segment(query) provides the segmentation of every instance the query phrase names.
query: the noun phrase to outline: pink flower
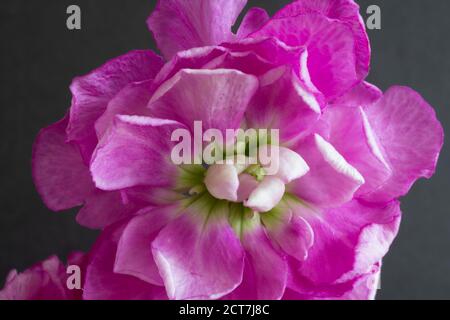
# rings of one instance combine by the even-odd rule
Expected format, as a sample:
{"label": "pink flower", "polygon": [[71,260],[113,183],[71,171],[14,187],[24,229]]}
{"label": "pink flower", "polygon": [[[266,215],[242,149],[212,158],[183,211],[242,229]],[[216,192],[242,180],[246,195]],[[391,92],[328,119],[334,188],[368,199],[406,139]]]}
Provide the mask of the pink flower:
{"label": "pink flower", "polygon": [[[397,233],[401,216],[398,198],[406,194],[417,179],[433,175],[443,140],[443,131],[432,109],[416,92],[404,87],[393,87],[384,94],[364,80],[369,68],[370,48],[357,5],[351,0],[299,0],[286,7],[270,19],[263,9],[253,8],[248,12],[236,35],[230,31],[246,0],[161,0],[147,23],[168,63],[149,51],[135,51],[113,60],[86,76],[75,79],[71,87],[73,99],[69,114],[62,120],[41,132],[34,147],[33,169],[36,186],[48,207],[56,211],[83,205],[76,219],[85,226],[104,229],[89,257],[84,288],[84,299],[372,299],[375,294],[380,263]],[[176,129],[184,129],[194,134],[194,121],[202,121],[204,129],[217,129],[224,134],[227,129],[278,129],[280,134],[280,146],[258,143],[258,150],[274,149],[279,155],[276,175],[268,175],[263,164],[242,167],[218,163],[208,165],[175,165],[170,156],[174,146],[171,136]]]}
{"label": "pink flower", "polygon": [[[0,300],[80,300],[82,295],[81,290],[67,288],[67,282],[69,275],[66,268],[56,256],[53,256],[42,262],[41,262],[21,273],[18,273],[17,270],[12,270],[8,276],[4,287],[0,292]],[[81,253],[72,253],[68,259],[68,265],[75,265],[81,268],[84,268],[84,255]]]}

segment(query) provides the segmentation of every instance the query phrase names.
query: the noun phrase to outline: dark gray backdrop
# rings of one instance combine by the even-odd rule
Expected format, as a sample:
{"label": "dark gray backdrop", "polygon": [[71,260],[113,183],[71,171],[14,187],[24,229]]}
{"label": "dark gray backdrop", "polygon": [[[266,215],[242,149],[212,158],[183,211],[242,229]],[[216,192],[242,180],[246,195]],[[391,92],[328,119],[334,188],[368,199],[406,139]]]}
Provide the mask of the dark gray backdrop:
{"label": "dark gray backdrop", "polygon": [[[74,76],[84,74],[111,58],[137,48],[155,48],[152,38],[144,22],[156,3],[152,0],[115,1],[107,0],[0,0],[0,7],[0,250],[0,286],[10,268],[22,269],[55,253],[64,259],[68,252],[78,249],[87,250],[94,241],[96,233],[82,228],[74,222],[75,212],[53,213],[46,209],[35,191],[30,174],[30,157],[33,140],[39,129],[61,118],[70,104],[69,84]],[[365,9],[373,3],[382,8],[382,31],[369,31],[373,50],[372,69],[369,79],[384,90],[394,84],[409,85],[419,91],[435,108],[445,128],[449,126],[450,78],[450,18],[450,1],[444,0],[360,0],[362,12],[366,18]],[[404,216],[400,234],[384,262],[380,299],[450,299],[450,211],[448,206],[450,199],[449,150],[444,148],[436,176],[430,181],[420,181],[402,203]],[[82,10],[82,31],[68,31],[66,27],[66,8],[71,4],[78,4]],[[249,5],[263,6],[272,13],[290,1],[272,0],[250,0]]]}

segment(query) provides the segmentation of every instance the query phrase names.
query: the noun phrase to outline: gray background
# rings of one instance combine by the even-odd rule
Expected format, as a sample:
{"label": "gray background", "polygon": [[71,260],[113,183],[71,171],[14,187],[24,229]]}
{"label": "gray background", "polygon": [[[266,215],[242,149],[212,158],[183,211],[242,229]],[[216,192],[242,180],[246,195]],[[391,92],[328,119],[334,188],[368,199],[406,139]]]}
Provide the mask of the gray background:
{"label": "gray background", "polygon": [[[27,0],[1,0],[0,5],[0,247],[0,285],[10,268],[23,269],[55,253],[64,259],[68,252],[78,249],[88,250],[97,233],[82,228],[74,222],[75,210],[55,214],[46,209],[36,193],[31,179],[30,158],[32,143],[39,129],[61,118],[70,104],[69,84],[74,76],[84,74],[111,58],[136,48],[155,48],[152,38],[144,22],[156,3],[151,0],[117,1],[105,0]],[[438,116],[446,129],[449,125],[450,79],[450,18],[450,2],[446,0],[361,0],[362,14],[366,17],[365,10],[371,4],[378,4],[382,10],[382,31],[369,31],[373,49],[372,68],[369,80],[383,89],[395,84],[409,85],[420,92],[436,109]],[[402,203],[404,215],[401,231],[385,261],[382,277],[382,289],[378,295],[378,299],[450,299],[450,211],[448,206],[450,199],[449,150],[444,147],[436,177],[429,181],[419,181]],[[82,31],[68,31],[66,27],[66,7],[71,4],[78,4],[82,10]],[[253,0],[248,3],[264,7],[272,13],[290,1],[270,0]]]}

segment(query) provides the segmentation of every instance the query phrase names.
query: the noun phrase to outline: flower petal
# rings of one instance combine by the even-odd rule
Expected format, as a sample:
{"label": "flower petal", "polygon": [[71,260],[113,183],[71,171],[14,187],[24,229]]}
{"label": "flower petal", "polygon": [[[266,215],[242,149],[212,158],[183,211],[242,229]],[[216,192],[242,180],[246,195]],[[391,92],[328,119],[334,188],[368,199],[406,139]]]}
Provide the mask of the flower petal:
{"label": "flower petal", "polygon": [[244,173],[243,173],[239,175],[239,182],[238,195],[237,202],[243,202],[248,200],[251,194],[257,187],[259,183],[256,179],[256,178],[248,174]]}
{"label": "flower petal", "polygon": [[276,168],[277,170],[274,175],[286,184],[292,181],[300,178],[309,172],[309,168],[304,159],[297,153],[287,148],[273,145],[266,145],[259,148],[259,155],[263,154],[263,157],[270,155],[270,159],[269,163],[264,163],[263,166],[264,168],[271,167],[275,170]]}
{"label": "flower petal", "polygon": [[153,258],[151,248],[151,244],[160,231],[172,218],[176,212],[175,206],[170,207],[145,209],[137,216],[130,221],[125,228],[119,241],[117,251],[114,267],[114,272],[117,273],[130,275],[152,284],[162,286],[163,282]]}
{"label": "flower petal", "polygon": [[248,103],[257,89],[259,81],[253,76],[245,74],[236,70],[198,70],[184,69],[161,86],[153,96],[149,106],[153,116],[164,119],[171,119],[179,122],[190,128],[194,133],[194,121],[202,121],[203,130],[211,129],[217,129],[225,133],[226,129],[238,129]]}
{"label": "flower petal", "polygon": [[82,159],[76,146],[71,143],[66,142],[66,135],[65,131],[68,121],[66,116],[64,119],[42,130],[37,137],[33,147],[32,162],[33,179],[37,189],[44,202],[50,210],[59,211],[82,205],[86,197],[90,195],[94,189],[94,185],[88,167],[84,164]]}
{"label": "flower petal", "polygon": [[326,97],[329,101],[337,98],[360,81],[356,73],[355,46],[355,41],[352,31],[346,23],[331,19],[319,14],[304,14],[295,17],[291,17],[275,19],[270,20],[262,29],[250,36],[258,38],[272,36],[291,46],[305,46],[308,52],[308,59],[307,63],[312,82]]}
{"label": "flower petal", "polygon": [[370,63],[370,45],[368,36],[365,29],[364,21],[359,12],[359,5],[352,0],[296,0],[286,6],[274,15],[274,18],[293,17],[300,15],[313,13],[320,14],[332,19],[336,19],[345,23],[350,26],[355,40],[356,62],[356,70],[359,77],[361,79],[365,78],[368,72]]}
{"label": "flower petal", "polygon": [[[381,260],[387,252],[398,231],[401,215],[398,201],[380,205],[367,204],[354,200],[339,208],[326,210],[322,212],[318,211],[314,214],[310,212],[306,213],[307,207],[303,216],[313,229],[315,240],[308,253],[308,259],[301,263],[293,262],[291,270],[292,276],[292,282],[290,286],[300,292],[304,289],[305,278],[313,285],[335,284],[344,283],[369,272],[374,264]],[[297,212],[301,212],[302,208],[297,208]]]}
{"label": "flower petal", "polygon": [[246,4],[246,0],[165,0],[159,1],[157,6],[147,21],[147,25],[155,38],[159,48],[163,53],[167,60],[180,51],[196,47],[202,47],[212,45],[216,45],[234,38],[231,29],[240,13]]}
{"label": "flower petal", "polygon": [[175,121],[133,116],[118,116],[112,129],[99,144],[93,158],[90,169],[96,186],[103,190],[118,190],[141,185],[159,187],[174,185],[177,169],[170,159],[171,145],[171,135],[174,130],[182,126]]}
{"label": "flower petal", "polygon": [[270,240],[267,236],[261,223],[260,223],[258,215],[255,215],[251,226],[247,229],[243,231],[242,242],[247,254],[243,280],[241,285],[231,294],[224,298],[229,299],[246,300],[250,299],[267,300],[274,300],[281,299],[285,290],[287,278],[287,265],[284,258],[272,245]]}
{"label": "flower petal", "polygon": [[262,26],[270,20],[270,17],[266,10],[258,7],[253,7],[245,15],[237,33],[237,38],[244,38],[260,29]]}
{"label": "flower petal", "polygon": [[[163,229],[152,244],[153,254],[165,284],[169,299],[218,299],[234,290],[241,283],[244,264],[244,252],[239,241],[228,223],[226,213],[226,205],[218,203],[214,205],[214,201],[210,197],[208,200],[198,201],[177,219]],[[214,206],[211,208],[210,200]]]}
{"label": "flower petal", "polygon": [[218,199],[224,200],[228,200],[233,202],[237,201],[238,195],[239,181],[237,169],[234,165],[222,164],[217,164],[209,167],[205,178],[204,182],[207,188],[211,195]]}
{"label": "flower petal", "polygon": [[83,298],[87,300],[157,300],[168,299],[164,291],[164,287],[152,285],[146,282],[132,276],[119,274],[113,271],[117,248],[117,244],[122,234],[127,221],[125,221],[106,228],[101,235],[94,246],[89,255],[88,265],[86,269]]}
{"label": "flower petal", "polygon": [[258,186],[250,195],[247,201],[243,201],[245,206],[254,210],[258,212],[267,212],[274,208],[278,204],[282,198],[285,191],[285,186],[283,182],[279,178],[272,176],[266,176],[263,180]]}
{"label": "flower petal", "polygon": [[162,67],[163,63],[162,59],[151,51],[133,51],[117,58],[111,60],[96,70],[85,76],[74,79],[70,88],[73,96],[68,129],[67,127],[68,140],[76,142],[80,146],[85,162],[89,163],[93,151],[97,142],[95,131],[95,123],[102,114],[106,110],[108,102],[122,89],[129,83],[153,79]]}
{"label": "flower petal", "polygon": [[359,187],[364,184],[364,179],[360,173],[344,159],[342,155],[329,143],[323,139],[320,135],[316,134],[300,142],[297,146],[292,149],[299,153],[310,167],[310,171],[300,179],[294,181],[289,184],[288,189],[300,198],[316,205],[324,207],[333,207],[338,206],[351,200],[354,194]]}
{"label": "flower petal", "polygon": [[393,171],[391,178],[377,191],[366,197],[367,200],[381,202],[390,200],[405,195],[410,189],[415,181],[421,177],[429,178],[434,174],[440,152],[442,148],[444,137],[443,129],[432,108],[418,93],[406,87],[393,87],[386,92],[383,98],[376,103],[365,108],[367,119],[384,151],[385,156]]}
{"label": "flower petal", "polygon": [[370,125],[367,120],[367,115],[361,107],[333,107],[326,110],[323,118],[328,123],[329,131],[329,136],[328,140],[339,153],[343,155],[348,162],[359,171],[364,178],[365,182],[357,192],[357,196],[362,195],[377,189],[385,183],[392,176],[392,170],[382,153],[382,150]]}

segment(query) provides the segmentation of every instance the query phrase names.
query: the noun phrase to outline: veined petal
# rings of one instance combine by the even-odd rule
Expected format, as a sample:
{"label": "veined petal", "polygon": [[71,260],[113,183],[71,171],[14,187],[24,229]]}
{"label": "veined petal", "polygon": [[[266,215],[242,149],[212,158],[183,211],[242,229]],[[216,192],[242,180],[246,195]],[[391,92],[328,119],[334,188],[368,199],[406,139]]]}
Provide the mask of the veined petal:
{"label": "veined petal", "polygon": [[76,142],[82,151],[85,162],[89,163],[93,151],[97,142],[95,130],[95,123],[100,116],[104,113],[110,100],[129,83],[142,81],[153,79],[162,67],[163,63],[162,59],[151,51],[133,51],[124,55],[109,61],[99,68],[87,75],[74,79],[70,88],[73,96],[69,122],[67,129],[68,140]]}
{"label": "veined petal", "polygon": [[266,10],[258,7],[253,7],[245,15],[237,33],[237,38],[244,38],[260,29],[262,26],[270,20],[270,17]]}
{"label": "veined petal", "polygon": [[149,104],[153,116],[164,119],[171,119],[179,122],[190,128],[194,133],[194,121],[202,121],[203,130],[212,129],[219,129],[224,134],[227,129],[238,129],[245,111],[250,100],[258,88],[258,81],[256,77],[248,75],[236,70],[226,70],[222,69],[212,70],[200,70],[184,69],[167,81],[156,91]]}
{"label": "veined petal", "polygon": [[238,239],[228,222],[226,213],[228,209],[226,204],[214,200],[209,195],[202,198],[189,207],[179,218],[172,222],[162,230],[152,244],[153,255],[165,284],[168,296],[172,299],[218,299],[231,292],[241,283],[244,265],[244,252]]}
{"label": "veined petal", "polygon": [[172,147],[171,136],[173,130],[183,127],[175,121],[133,116],[117,116],[113,129],[99,144],[93,158],[90,169],[97,187],[103,190],[116,190],[143,185],[148,186],[161,187],[173,185],[177,174],[177,169],[170,159],[171,145]]}
{"label": "veined petal", "polygon": [[333,207],[338,206],[351,200],[356,191],[365,181],[362,175],[352,166],[343,157],[330,143],[326,141],[319,135],[315,134],[300,142],[297,146],[292,149],[299,153],[310,167],[310,171],[303,177],[290,183],[287,189],[302,199],[322,207]]}
{"label": "veined petal", "polygon": [[78,206],[83,204],[85,199],[94,191],[94,185],[88,167],[84,164],[77,147],[72,144],[67,142],[67,137],[65,131],[68,121],[67,116],[64,119],[42,130],[37,137],[33,147],[32,164],[33,179],[37,189],[45,204],[52,210],[56,211],[63,210]]}
{"label": "veined petal", "polygon": [[444,138],[443,127],[437,119],[433,109],[418,93],[406,87],[393,87],[386,92],[383,98],[374,104],[364,108],[369,123],[383,150],[387,161],[392,168],[393,173],[389,180],[380,188],[365,198],[370,201],[382,202],[397,198],[406,194],[418,178],[429,178],[434,174]]}
{"label": "veined petal", "polygon": [[153,257],[151,249],[151,244],[158,234],[161,229],[174,217],[177,212],[176,206],[168,206],[168,207],[144,209],[141,213],[130,221],[125,228],[119,240],[116,257],[114,265],[114,272],[117,273],[130,275],[147,282],[151,284],[162,286],[163,282]]}
{"label": "veined petal", "polygon": [[233,39],[233,35],[231,29],[240,13],[245,6],[246,0],[166,0],[159,1],[157,6],[147,21],[148,26],[155,38],[159,48],[163,53],[166,59],[170,59],[177,52],[196,47],[200,47],[219,44]]}

